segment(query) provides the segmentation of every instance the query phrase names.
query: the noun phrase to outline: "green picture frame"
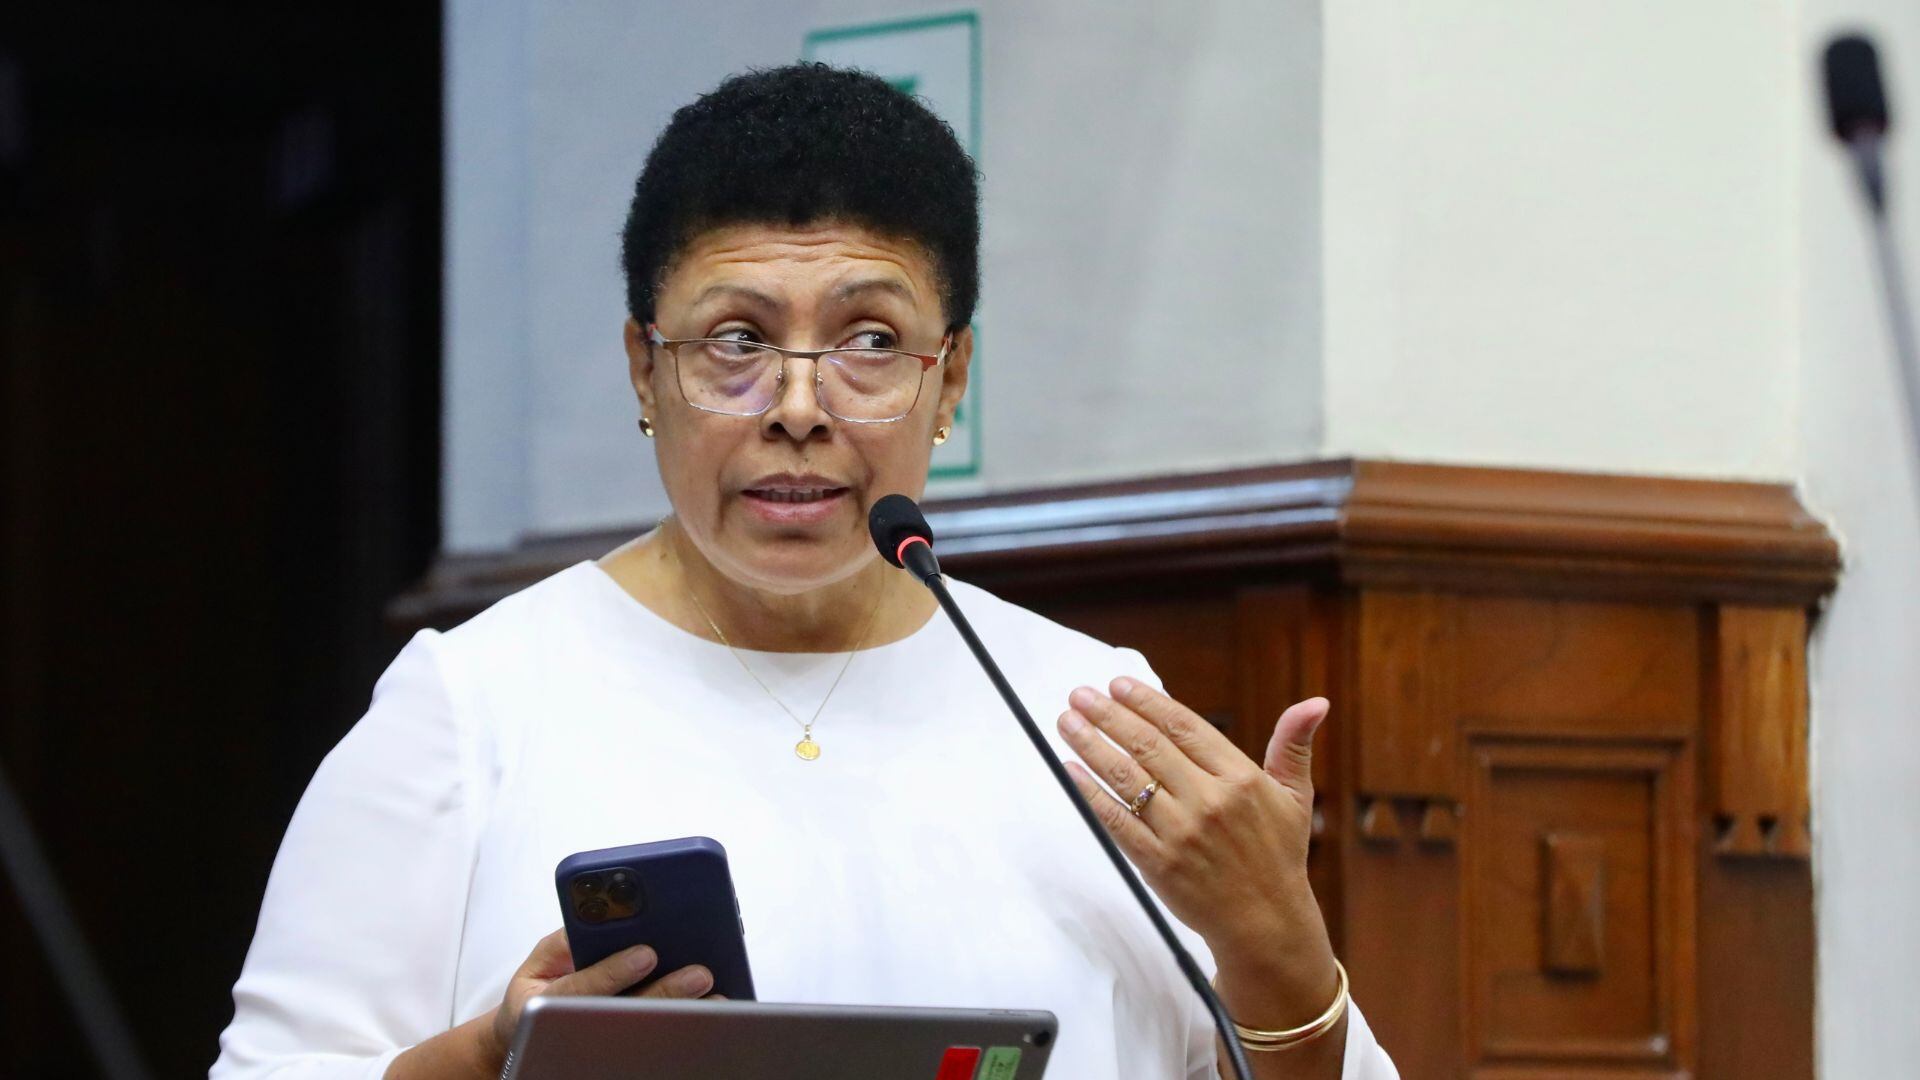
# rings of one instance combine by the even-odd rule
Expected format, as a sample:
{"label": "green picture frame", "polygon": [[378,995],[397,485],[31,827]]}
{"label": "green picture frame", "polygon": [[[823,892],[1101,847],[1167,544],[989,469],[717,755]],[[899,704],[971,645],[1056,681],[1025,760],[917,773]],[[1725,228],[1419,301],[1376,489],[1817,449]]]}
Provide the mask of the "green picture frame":
{"label": "green picture frame", "polygon": [[[834,46],[851,42],[868,43],[877,38],[910,36],[953,27],[965,27],[968,44],[968,121],[963,130],[955,126],[976,164],[982,157],[982,36],[980,16],[976,10],[966,9],[949,12],[826,27],[808,32],[802,42],[801,59],[834,62]],[[982,418],[983,377],[980,319],[971,324],[975,340],[968,391],[956,414],[956,428],[964,429],[965,457],[942,461],[938,450],[928,476],[934,480],[975,478],[980,474],[984,457]],[[918,77],[891,76],[885,71],[875,72],[908,94],[918,93]]]}

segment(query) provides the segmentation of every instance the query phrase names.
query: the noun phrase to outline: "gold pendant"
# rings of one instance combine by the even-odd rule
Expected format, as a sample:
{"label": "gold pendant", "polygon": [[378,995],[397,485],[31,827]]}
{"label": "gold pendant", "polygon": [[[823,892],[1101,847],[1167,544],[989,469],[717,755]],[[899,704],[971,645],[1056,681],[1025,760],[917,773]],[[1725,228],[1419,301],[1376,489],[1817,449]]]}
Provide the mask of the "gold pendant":
{"label": "gold pendant", "polygon": [[816,760],[821,755],[821,749],[808,733],[794,748],[796,755],[803,760],[810,761]]}

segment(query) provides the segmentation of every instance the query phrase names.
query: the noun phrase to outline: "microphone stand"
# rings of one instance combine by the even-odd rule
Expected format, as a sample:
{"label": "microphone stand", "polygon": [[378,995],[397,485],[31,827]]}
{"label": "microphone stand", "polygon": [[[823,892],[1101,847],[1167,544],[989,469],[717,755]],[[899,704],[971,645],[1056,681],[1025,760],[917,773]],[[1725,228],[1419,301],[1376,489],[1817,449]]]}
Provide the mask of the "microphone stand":
{"label": "microphone stand", "polygon": [[1182,944],[1151,895],[1094,814],[1025,707],[951,595],[927,544],[921,543],[903,549],[908,570],[930,589],[1063,791],[1161,937],[1187,981],[1204,1002],[1227,1049],[1235,1074],[1242,1080],[1253,1080],[1249,1063],[1232,1021],[1203,972]]}
{"label": "microphone stand", "polygon": [[119,1009],[75,919],[62,898],[58,885],[4,770],[0,768],[0,867],[4,869],[101,1072],[114,1080],[147,1080],[151,1075],[142,1060],[125,1019]]}
{"label": "microphone stand", "polygon": [[1920,356],[1897,243],[1887,211],[1882,148],[1883,137],[1878,132],[1861,132],[1845,142],[1855,162],[1869,213],[1870,229],[1888,316],[1891,339],[1907,408],[1908,432],[1916,451],[1920,451]]}

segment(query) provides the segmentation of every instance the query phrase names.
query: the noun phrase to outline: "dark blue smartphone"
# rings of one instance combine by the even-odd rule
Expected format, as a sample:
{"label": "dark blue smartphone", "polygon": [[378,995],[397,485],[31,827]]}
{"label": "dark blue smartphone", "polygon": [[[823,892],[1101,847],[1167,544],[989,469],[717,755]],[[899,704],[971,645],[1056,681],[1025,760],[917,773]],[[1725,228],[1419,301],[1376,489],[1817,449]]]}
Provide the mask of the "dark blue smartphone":
{"label": "dark blue smartphone", "polygon": [[626,948],[646,943],[656,951],[660,962],[640,987],[690,964],[701,964],[713,972],[714,992],[735,1000],[755,1000],[738,906],[724,848],[710,837],[690,837],[579,853],[567,857],[556,868],[555,878],[564,924],[576,969],[584,968]]}

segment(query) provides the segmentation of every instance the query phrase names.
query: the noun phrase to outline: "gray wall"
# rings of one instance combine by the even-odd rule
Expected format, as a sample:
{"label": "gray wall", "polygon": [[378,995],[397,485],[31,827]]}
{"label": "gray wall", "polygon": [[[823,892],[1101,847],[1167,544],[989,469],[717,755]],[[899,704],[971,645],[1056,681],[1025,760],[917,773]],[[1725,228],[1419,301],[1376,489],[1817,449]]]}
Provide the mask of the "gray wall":
{"label": "gray wall", "polygon": [[[1218,0],[1177,5],[983,2],[984,293],[979,318],[984,453],[978,477],[943,482],[948,491],[1001,490],[1050,483],[1312,457],[1320,444],[1319,29],[1317,3]],[[954,9],[939,3],[739,2],[707,5],[455,0],[448,5],[448,226],[445,518],[447,547],[458,552],[502,549],[523,536],[639,522],[665,510],[649,448],[637,435],[618,332],[625,313],[616,261],[618,228],[643,155],[671,111],[734,71],[798,58],[808,30]]]}

